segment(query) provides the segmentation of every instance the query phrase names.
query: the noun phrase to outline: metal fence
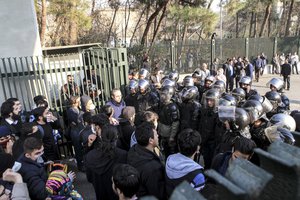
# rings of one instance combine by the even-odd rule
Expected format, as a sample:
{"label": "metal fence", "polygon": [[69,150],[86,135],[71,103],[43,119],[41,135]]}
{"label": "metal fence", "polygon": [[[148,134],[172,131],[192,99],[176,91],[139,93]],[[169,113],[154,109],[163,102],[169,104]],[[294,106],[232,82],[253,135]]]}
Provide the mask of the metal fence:
{"label": "metal fence", "polygon": [[[49,101],[49,106],[58,111],[62,111],[65,105],[64,102],[70,95],[78,95],[85,94],[92,97],[97,106],[102,105],[109,98],[111,89],[115,88],[119,88],[127,84],[128,65],[127,58],[127,52],[126,48],[95,48],[86,50],[82,53],[47,56],[36,56],[12,58],[1,58],[0,69],[1,80],[0,83],[0,103],[11,97],[15,97],[22,101],[26,111],[29,110],[34,106],[33,97],[41,94],[46,96]],[[68,75],[73,76],[74,82],[67,82]],[[76,92],[72,91],[73,88],[77,88]]]}
{"label": "metal fence", "polygon": [[[300,37],[295,37],[277,38],[273,37],[271,38],[230,38],[210,40],[201,40],[197,41],[189,40],[183,44],[179,42],[169,41],[153,45],[149,53],[152,63],[159,59],[161,67],[168,70],[172,69],[176,69],[180,72],[189,72],[200,66],[203,62],[210,63],[214,58],[218,58],[222,64],[228,58],[241,56],[242,57],[248,57],[250,60],[263,52],[267,57],[270,64],[274,53],[291,53],[296,52],[300,53]],[[141,63],[141,59],[136,59],[137,63],[136,64],[138,67]],[[143,55],[135,52],[135,56]],[[140,49],[146,51],[150,49]],[[132,51],[129,47],[129,53]]]}

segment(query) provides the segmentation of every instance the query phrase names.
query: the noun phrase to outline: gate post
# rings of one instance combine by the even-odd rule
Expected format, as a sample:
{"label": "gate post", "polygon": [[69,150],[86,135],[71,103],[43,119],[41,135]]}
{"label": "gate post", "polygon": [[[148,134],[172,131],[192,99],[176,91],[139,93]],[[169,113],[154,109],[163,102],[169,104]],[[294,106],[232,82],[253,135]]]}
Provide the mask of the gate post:
{"label": "gate post", "polygon": [[245,38],[245,53],[246,53],[245,57],[249,59],[249,38]]}
{"label": "gate post", "polygon": [[214,62],[215,56],[215,41],[216,33],[213,33],[211,37],[211,57],[210,70],[212,70],[213,60]]}
{"label": "gate post", "polygon": [[170,42],[170,46],[171,60],[171,70],[173,71],[175,63],[175,42],[173,40]]}

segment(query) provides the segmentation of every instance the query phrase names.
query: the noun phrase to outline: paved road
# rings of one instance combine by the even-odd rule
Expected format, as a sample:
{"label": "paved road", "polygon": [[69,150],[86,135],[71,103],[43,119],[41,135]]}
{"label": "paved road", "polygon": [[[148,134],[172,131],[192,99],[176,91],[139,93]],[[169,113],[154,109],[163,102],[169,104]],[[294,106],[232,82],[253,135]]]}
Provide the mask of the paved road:
{"label": "paved road", "polygon": [[[291,104],[290,108],[292,109],[290,110],[300,110],[300,75],[292,75],[291,78],[291,86],[289,91],[285,90],[284,91],[284,92],[290,100]],[[259,93],[261,94],[265,94],[269,89],[266,85],[266,84],[271,78],[276,77],[278,77],[284,79],[278,75],[276,75],[266,74],[261,77],[259,82],[253,82],[253,87],[258,90]]]}

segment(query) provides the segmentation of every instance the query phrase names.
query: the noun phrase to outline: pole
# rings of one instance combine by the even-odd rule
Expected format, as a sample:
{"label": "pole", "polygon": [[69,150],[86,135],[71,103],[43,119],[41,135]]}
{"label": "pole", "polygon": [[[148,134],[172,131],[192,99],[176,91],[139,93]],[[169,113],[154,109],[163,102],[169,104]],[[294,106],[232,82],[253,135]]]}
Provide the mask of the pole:
{"label": "pole", "polygon": [[221,0],[220,1],[220,61],[222,62],[223,53],[222,50],[222,43],[223,41],[222,42],[223,36],[223,22],[222,9],[223,3],[222,5],[223,1]]}

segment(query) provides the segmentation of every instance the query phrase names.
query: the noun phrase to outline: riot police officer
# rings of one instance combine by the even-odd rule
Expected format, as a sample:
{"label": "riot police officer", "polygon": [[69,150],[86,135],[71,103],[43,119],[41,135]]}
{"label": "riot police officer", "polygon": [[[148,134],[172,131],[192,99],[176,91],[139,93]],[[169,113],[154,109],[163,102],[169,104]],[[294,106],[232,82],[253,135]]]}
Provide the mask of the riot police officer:
{"label": "riot police officer", "polygon": [[137,100],[138,84],[138,82],[139,81],[131,79],[133,80],[130,80],[128,85],[129,93],[124,99],[126,106],[134,106],[138,103],[136,102]]}
{"label": "riot police officer", "polygon": [[200,104],[197,99],[199,92],[198,94],[198,90],[196,86],[193,86],[188,89],[184,90],[184,91],[181,96],[181,100],[182,102],[180,105],[180,113],[181,125],[180,130],[187,129],[185,128],[190,128],[194,130],[196,130],[198,129],[198,125],[200,113],[201,104]]}
{"label": "riot police officer", "polygon": [[246,100],[251,96],[258,93],[257,92],[257,91],[253,89],[251,89],[252,82],[251,78],[247,76],[243,76],[240,80],[239,83],[241,88],[244,89],[244,90],[246,94],[245,98]]}
{"label": "riot police officer", "polygon": [[202,149],[202,153],[204,160],[205,169],[209,169],[211,165],[212,160],[216,146],[216,132],[220,132],[219,127],[222,126],[222,125],[218,118],[217,110],[219,102],[220,95],[220,91],[217,89],[212,88],[212,89],[207,90],[204,94],[203,98],[203,107],[201,108],[199,124],[199,133],[201,134],[202,140],[202,146],[201,144]]}
{"label": "riot police officer", "polygon": [[160,136],[160,142],[162,149],[163,152],[166,158],[170,155],[170,154],[175,153],[176,145],[176,137],[179,130],[180,121],[179,120],[180,118],[179,109],[177,105],[172,99],[173,95],[174,95],[175,91],[174,87],[170,86],[165,86],[161,89],[160,96],[159,117],[158,132]]}

